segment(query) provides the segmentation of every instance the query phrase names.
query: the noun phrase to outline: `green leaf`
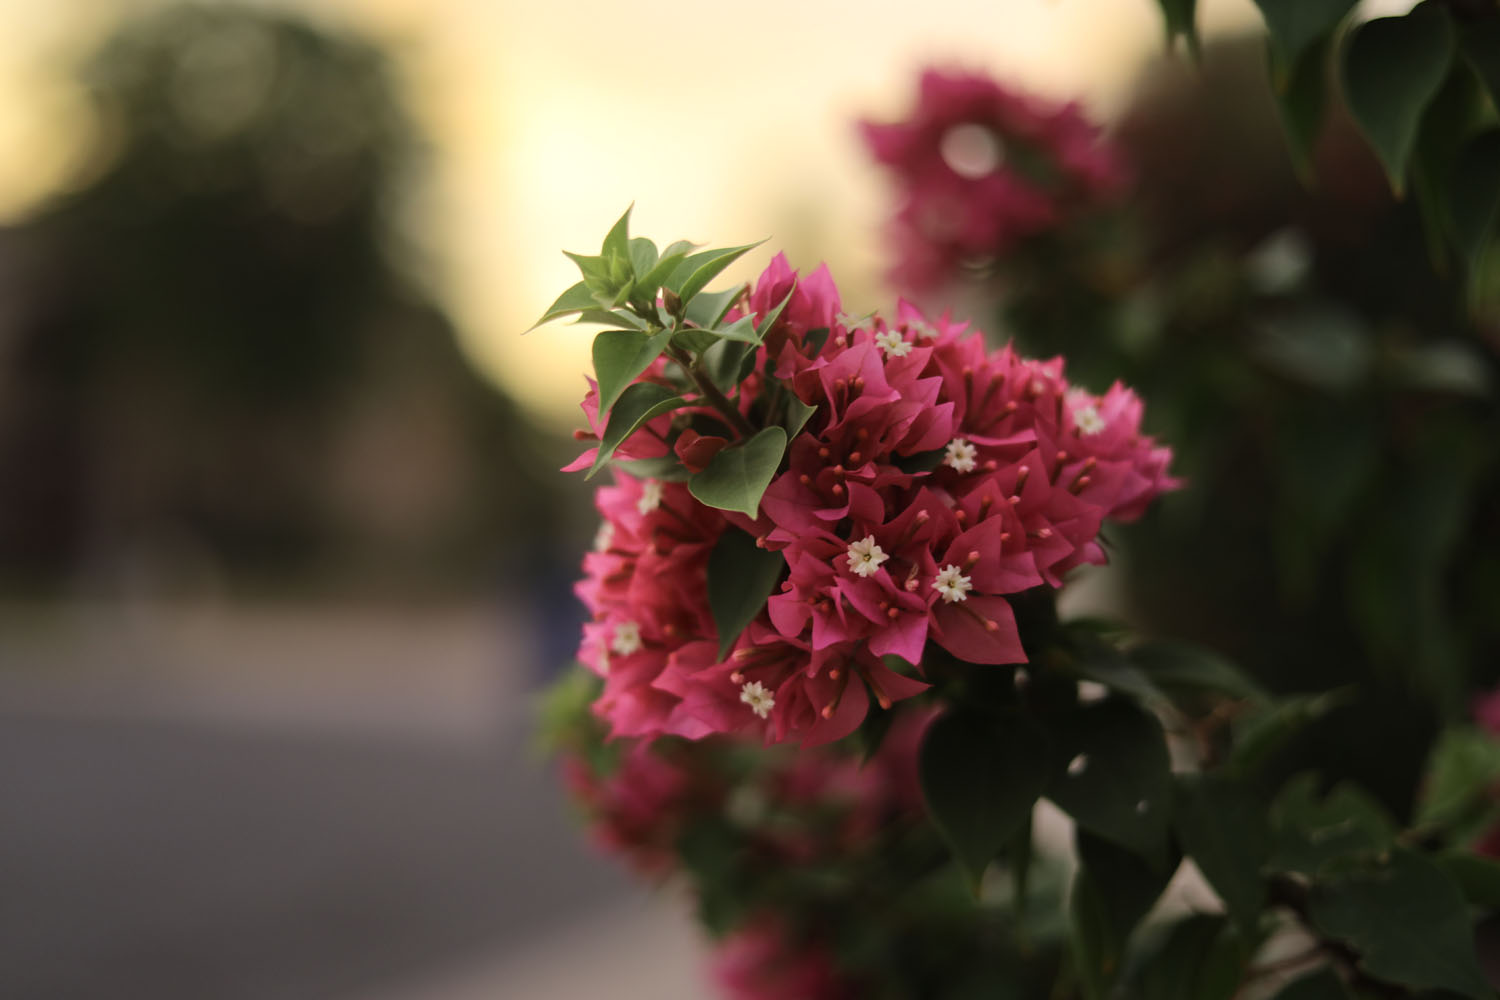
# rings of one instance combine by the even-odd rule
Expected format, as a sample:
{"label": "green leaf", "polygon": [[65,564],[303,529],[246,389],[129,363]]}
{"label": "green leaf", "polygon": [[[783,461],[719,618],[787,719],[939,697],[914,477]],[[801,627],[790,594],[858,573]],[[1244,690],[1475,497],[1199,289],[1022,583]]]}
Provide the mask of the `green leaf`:
{"label": "green leaf", "polygon": [[1075,832],[1080,869],[1077,876],[1087,885],[1081,893],[1076,882],[1072,904],[1075,921],[1084,920],[1075,946],[1081,945],[1098,983],[1105,985],[1112,981],[1122,966],[1128,940],[1138,923],[1152,908],[1175,872],[1175,864],[1154,869],[1133,853],[1080,829]]}
{"label": "green leaf", "polygon": [[1110,690],[1145,703],[1165,701],[1165,696],[1146,675],[1130,662],[1120,651],[1115,643],[1086,628],[1080,629],[1066,628],[1063,632],[1063,642],[1070,655],[1059,659],[1055,665],[1070,676],[1104,685]]}
{"label": "green leaf", "polygon": [[691,251],[694,245],[686,241],[677,241],[667,247],[653,266],[645,273],[637,272],[637,286],[653,297]]}
{"label": "green leaf", "polygon": [[1488,814],[1491,803],[1491,789],[1500,779],[1500,740],[1473,726],[1451,726],[1443,732],[1430,754],[1415,819],[1418,826],[1445,829],[1461,826],[1474,816]]}
{"label": "green leaf", "polygon": [[1396,832],[1394,823],[1381,805],[1354,785],[1342,783],[1325,795],[1319,796],[1317,775],[1304,772],[1287,782],[1270,809],[1270,822],[1274,833],[1275,849],[1268,862],[1269,869],[1314,877],[1327,866],[1355,855],[1370,855],[1386,850],[1394,844]]}
{"label": "green leaf", "polygon": [[1328,83],[1328,55],[1332,43],[1325,39],[1309,47],[1284,69],[1276,67],[1277,57],[1273,50],[1271,55],[1272,71],[1281,81],[1275,95],[1278,113],[1291,153],[1294,166],[1304,183],[1309,183],[1313,177],[1316,145],[1321,129],[1327,103]]}
{"label": "green leaf", "polygon": [[757,339],[763,339],[777,321],[795,293],[796,287],[795,285],[777,305],[762,316],[756,328]]}
{"label": "green leaf", "polygon": [[629,219],[634,207],[632,203],[605,236],[601,246],[600,257],[607,259],[614,258],[630,260],[632,255],[629,234]]}
{"label": "green leaf", "polygon": [[1170,762],[1162,730],[1156,718],[1127,699],[1113,698],[1080,707],[1061,721],[1057,735],[1060,750],[1057,767],[1045,795],[1076,820],[1079,826],[1136,852],[1157,868],[1166,864],[1171,788]]}
{"label": "green leaf", "polygon": [[615,467],[638,479],[652,478],[669,482],[686,482],[691,476],[690,471],[683,466],[675,454],[668,454],[659,457],[630,460],[614,460]]}
{"label": "green leaf", "polygon": [[1140,643],[1127,652],[1128,660],[1156,687],[1169,692],[1206,692],[1223,694],[1232,698],[1258,702],[1266,700],[1267,694],[1261,687],[1221,655],[1205,647],[1182,641],[1155,640]]}
{"label": "green leaf", "polygon": [[757,330],[753,315],[747,314],[727,325],[714,328],[712,332],[715,336],[725,339],[757,345],[761,342],[761,336]]}
{"label": "green leaf", "polygon": [[725,339],[715,341],[702,352],[701,359],[702,366],[716,386],[728,394],[744,379],[741,372],[748,355],[755,354],[755,345]]}
{"label": "green leaf", "polygon": [[715,333],[709,330],[694,328],[679,328],[674,331],[671,341],[672,346],[689,352],[696,355],[702,355],[712,348],[719,340]]}
{"label": "green leaf", "polygon": [[559,317],[595,309],[597,304],[586,282],[579,281],[562,294],[526,332],[533,330]]}
{"label": "green leaf", "polygon": [[1016,711],[993,715],[959,711],[945,713],[928,728],[919,756],[920,779],[929,814],[948,843],[970,883],[976,887],[989,861],[1022,827],[1046,784],[1050,763],[1047,734],[1036,723]]}
{"label": "green leaf", "polygon": [[609,326],[614,328],[635,329],[643,331],[647,328],[645,322],[628,310],[620,309],[605,310],[596,306],[579,312],[574,323],[591,323]]}
{"label": "green leaf", "polygon": [[803,347],[809,360],[815,359],[821,352],[831,333],[831,329],[827,327],[821,327],[806,331],[802,339]]}
{"label": "green leaf", "polygon": [[1231,923],[1223,916],[1195,914],[1156,930],[1156,941],[1142,949],[1142,955],[1134,961],[1132,997],[1144,1000],[1229,1000],[1238,991],[1246,964],[1250,956],[1250,949]]}
{"label": "green leaf", "polygon": [[680,296],[684,302],[688,302],[700,293],[711,281],[742,256],[766,241],[762,240],[754,243],[737,247],[704,251],[687,257],[676,269],[665,284]]}
{"label": "green leaf", "polygon": [[592,354],[599,395],[599,411],[601,415],[608,413],[625,388],[644,372],[666,348],[671,338],[671,330],[663,330],[651,336],[639,331],[612,330],[599,333],[593,341]]}
{"label": "green leaf", "polygon": [[1277,993],[1272,1000],[1351,1000],[1351,995],[1346,989],[1338,975],[1329,968],[1324,967],[1294,980]]}
{"label": "green leaf", "polygon": [[1196,29],[1196,0],[1158,0],[1163,15],[1168,46],[1173,44],[1179,35],[1185,38],[1190,52],[1197,58],[1200,48],[1199,41]]}
{"label": "green leaf", "polygon": [[816,406],[807,404],[788,390],[787,397],[787,410],[783,423],[789,439],[794,438],[802,429],[817,410]]}
{"label": "green leaf", "polygon": [[592,466],[584,478],[589,479],[606,464],[620,445],[649,420],[687,404],[687,400],[670,389],[654,383],[644,382],[628,385],[609,412],[608,421]]}
{"label": "green leaf", "polygon": [[1383,163],[1392,187],[1398,194],[1403,193],[1408,164],[1424,111],[1443,83],[1454,54],[1455,40],[1451,23],[1441,6],[1423,5],[1406,16],[1380,18],[1363,23],[1351,32],[1344,55],[1343,86],[1350,112]]}
{"label": "green leaf", "polygon": [[615,304],[613,299],[621,283],[612,272],[608,260],[602,257],[581,255],[563,250],[564,255],[573,261],[582,275],[585,284],[593,296],[594,304],[611,307]]}
{"label": "green leaf", "polygon": [[787,438],[785,431],[779,427],[770,427],[762,430],[749,439],[717,452],[704,469],[689,480],[689,490],[699,501],[713,508],[739,512],[753,518],[757,516],[760,499],[776,472],[786,448]]}
{"label": "green leaf", "polygon": [[1309,46],[1326,41],[1342,18],[1354,7],[1356,0],[1255,0],[1266,22],[1271,48],[1278,63],[1284,67],[1292,67]]}
{"label": "green leaf", "polygon": [[1491,857],[1479,855],[1466,850],[1450,850],[1437,855],[1434,860],[1457,885],[1469,903],[1491,909],[1500,909],[1500,862]]}
{"label": "green leaf", "polygon": [[743,285],[717,292],[704,292],[696,296],[685,305],[684,315],[688,321],[704,329],[711,329],[717,326],[743,291]]}
{"label": "green leaf", "polygon": [[903,473],[912,474],[932,471],[941,464],[946,454],[946,447],[907,455],[895,455],[894,463]]}
{"label": "green leaf", "polygon": [[1420,990],[1442,989],[1480,1000],[1495,997],[1475,957],[1472,927],[1462,893],[1439,867],[1414,852],[1397,847],[1385,863],[1373,862],[1351,865],[1338,875],[1321,878],[1312,888],[1308,909],[1309,921],[1322,933],[1345,942],[1359,953],[1361,969],[1374,978]]}
{"label": "green leaf", "polygon": [[1241,718],[1235,725],[1234,742],[1227,764],[1228,770],[1240,775],[1254,773],[1308,725],[1349,700],[1353,689],[1345,688],[1314,695],[1301,695],[1285,697]]}
{"label": "green leaf", "polygon": [[763,609],[787,565],[782,553],[758,547],[754,538],[737,528],[729,527],[723,532],[710,555],[707,568],[707,590],[709,603],[719,638],[719,658],[723,659],[746,627]]}
{"label": "green leaf", "polygon": [[1118,973],[1121,946],[1110,923],[1106,894],[1086,868],[1081,868],[1075,873],[1068,902],[1071,932],[1070,939],[1075,964],[1085,1000],[1104,1000]]}
{"label": "green leaf", "polygon": [[1454,164],[1448,187],[1448,215],[1455,241],[1471,269],[1477,268],[1486,246],[1492,241],[1500,214],[1500,129],[1490,129],[1473,138],[1459,153]]}
{"label": "green leaf", "polygon": [[1492,104],[1500,109],[1500,18],[1491,16],[1467,21],[1460,26],[1460,47],[1465,58],[1480,80],[1489,96]]}
{"label": "green leaf", "polygon": [[1265,891],[1261,870],[1271,853],[1271,840],[1264,806],[1246,787],[1213,777],[1183,776],[1176,784],[1173,823],[1182,850],[1191,858],[1225,904],[1228,914],[1248,940],[1254,938],[1265,899]]}

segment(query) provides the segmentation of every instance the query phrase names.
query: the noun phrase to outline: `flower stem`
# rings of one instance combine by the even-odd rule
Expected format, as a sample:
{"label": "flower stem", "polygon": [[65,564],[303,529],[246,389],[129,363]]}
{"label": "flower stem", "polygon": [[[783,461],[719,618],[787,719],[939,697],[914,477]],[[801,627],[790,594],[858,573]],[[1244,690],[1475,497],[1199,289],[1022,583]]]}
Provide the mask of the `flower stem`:
{"label": "flower stem", "polygon": [[667,354],[679,364],[693,381],[703,398],[721,414],[740,437],[747,438],[754,435],[755,429],[733,404],[718,388],[690,355],[681,347],[668,347]]}

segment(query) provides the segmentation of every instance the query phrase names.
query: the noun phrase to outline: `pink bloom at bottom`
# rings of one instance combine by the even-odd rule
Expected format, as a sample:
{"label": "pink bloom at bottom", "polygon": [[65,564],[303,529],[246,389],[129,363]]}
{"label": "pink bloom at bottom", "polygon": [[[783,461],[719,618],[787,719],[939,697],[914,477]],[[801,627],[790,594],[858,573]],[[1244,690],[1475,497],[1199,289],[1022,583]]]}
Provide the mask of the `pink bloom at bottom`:
{"label": "pink bloom at bottom", "polygon": [[732,1000],[855,1000],[859,994],[852,983],[839,973],[828,950],[819,942],[797,934],[773,917],[763,916],[724,940],[719,946],[713,961],[713,978]]}

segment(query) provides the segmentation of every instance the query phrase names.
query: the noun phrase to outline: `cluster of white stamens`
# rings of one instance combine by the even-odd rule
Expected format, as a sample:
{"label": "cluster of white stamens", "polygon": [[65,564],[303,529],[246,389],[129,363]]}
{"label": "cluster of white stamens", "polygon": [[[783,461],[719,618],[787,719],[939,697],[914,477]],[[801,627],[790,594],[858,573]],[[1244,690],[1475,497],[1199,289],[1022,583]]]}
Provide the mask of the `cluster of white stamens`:
{"label": "cluster of white stamens", "polygon": [[886,561],[889,557],[876,542],[872,534],[867,536],[849,545],[847,552],[847,563],[850,570],[862,577],[868,577],[877,572],[881,564]]}
{"label": "cluster of white stamens", "polygon": [[952,440],[946,447],[946,452],[943,463],[960,473],[970,473],[976,468],[977,460],[977,449],[974,445],[960,437]]}
{"label": "cluster of white stamens", "polygon": [[647,479],[642,482],[642,492],[637,504],[637,509],[640,514],[645,515],[659,508],[663,496],[662,484],[656,479]]}
{"label": "cluster of white stamens", "polygon": [[1100,433],[1106,428],[1106,423],[1092,403],[1087,403],[1073,408],[1072,413],[1075,427],[1080,435],[1088,436]]}
{"label": "cluster of white stamens", "polygon": [[756,715],[763,719],[767,718],[776,703],[772,693],[759,682],[748,682],[742,685],[740,699],[743,703],[747,704]]}
{"label": "cluster of white stamens", "polygon": [[932,585],[947,604],[966,600],[968,593],[973,589],[970,577],[963,574],[959,566],[950,564],[939,571]]}
{"label": "cluster of white stamens", "polygon": [[642,643],[639,624],[633,621],[624,621],[617,625],[609,648],[618,655],[627,656],[633,654],[642,648]]}
{"label": "cluster of white stamens", "polygon": [[939,331],[932,325],[922,320],[918,319],[910,321],[907,325],[908,329],[919,339],[933,339],[939,337]]}

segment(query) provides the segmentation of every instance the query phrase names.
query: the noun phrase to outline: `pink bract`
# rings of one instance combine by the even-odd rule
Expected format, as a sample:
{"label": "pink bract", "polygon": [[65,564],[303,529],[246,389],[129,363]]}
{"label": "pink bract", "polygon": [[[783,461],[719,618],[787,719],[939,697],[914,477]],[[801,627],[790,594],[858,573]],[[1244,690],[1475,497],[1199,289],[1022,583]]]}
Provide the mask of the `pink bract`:
{"label": "pink bract", "polygon": [[[1038,586],[1058,587],[1075,566],[1105,561],[1098,535],[1104,520],[1137,517],[1157,495],[1178,485],[1167,473],[1171,453],[1140,432],[1141,401],[1118,383],[1099,396],[1067,383],[1062,359],[1021,359],[1009,346],[990,351],[977,331],[901,302],[894,317],[849,318],[826,268],[802,278],[778,255],[752,289],[745,306],[758,317],[786,299],[787,305],[757,351],[754,376],[740,386],[738,409],[754,421],[780,393],[814,408],[753,519],[705,507],[681,483],[639,479],[618,470],[595,499],[604,524],[577,591],[591,613],[579,656],[605,683],[595,709],[616,737],[746,735],[772,742],[826,743],[857,729],[874,704],[883,708],[925,690],[920,668],[930,643],[972,664],[1021,664],[1027,657],[1009,600]],[[743,531],[784,558],[787,569],[765,608],[723,658],[706,592],[709,556],[725,531]],[[625,441],[619,452],[633,457],[672,454],[696,468],[737,436],[708,410],[693,410],[694,429],[660,417]],[[584,408],[593,434],[599,433],[592,390]],[[659,364],[641,378],[664,378]]]}

